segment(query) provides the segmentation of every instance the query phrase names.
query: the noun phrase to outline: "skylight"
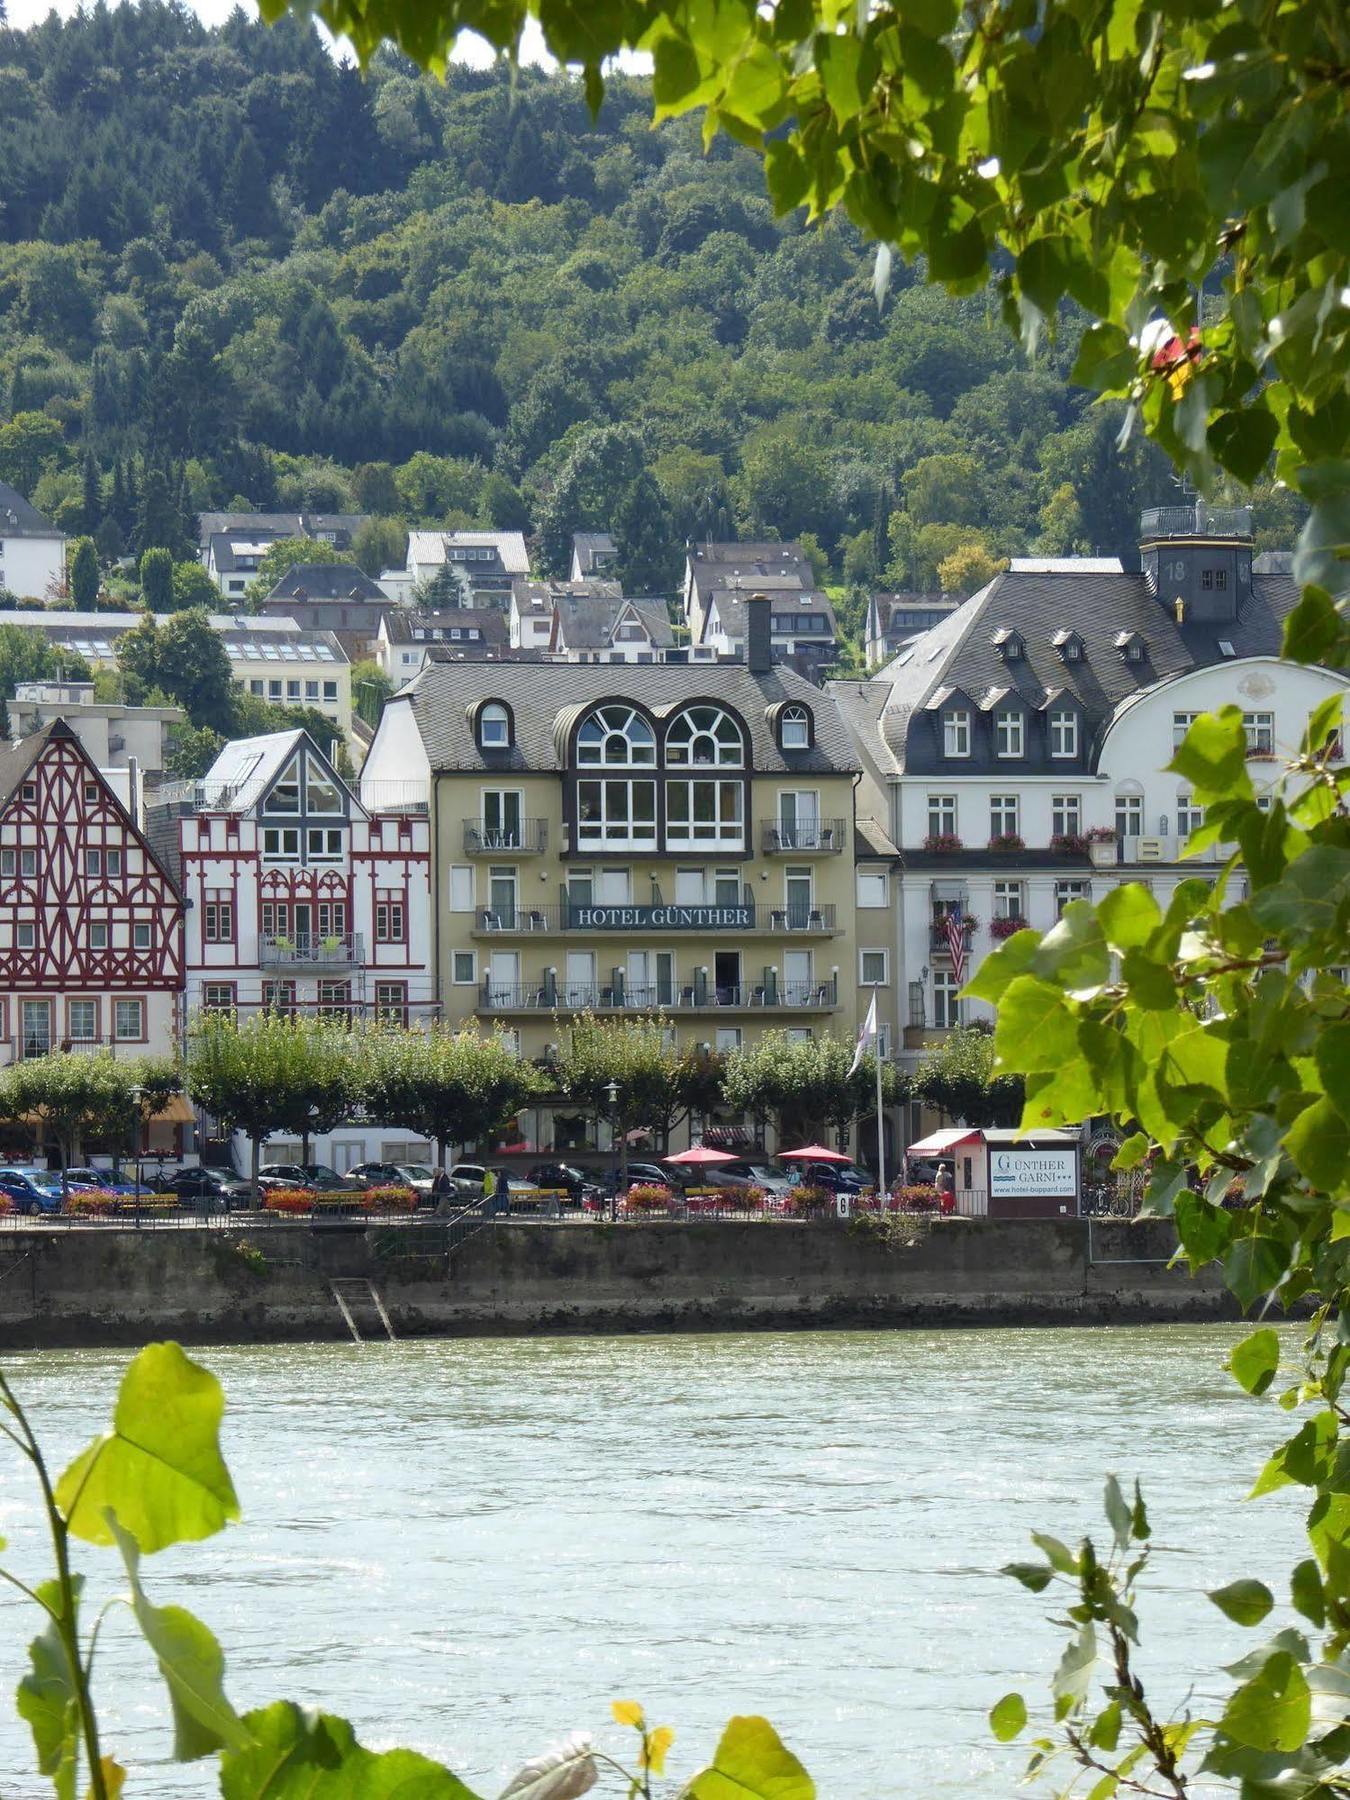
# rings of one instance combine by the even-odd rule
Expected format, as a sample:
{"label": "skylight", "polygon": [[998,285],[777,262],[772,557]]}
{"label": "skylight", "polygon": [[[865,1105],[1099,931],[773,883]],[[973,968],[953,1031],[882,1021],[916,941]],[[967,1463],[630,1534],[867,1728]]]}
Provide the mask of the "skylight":
{"label": "skylight", "polygon": [[1222,655],[1227,658],[1231,658],[1235,656],[1235,648],[1231,641],[1225,640],[1218,640],[1218,646],[1219,650]]}

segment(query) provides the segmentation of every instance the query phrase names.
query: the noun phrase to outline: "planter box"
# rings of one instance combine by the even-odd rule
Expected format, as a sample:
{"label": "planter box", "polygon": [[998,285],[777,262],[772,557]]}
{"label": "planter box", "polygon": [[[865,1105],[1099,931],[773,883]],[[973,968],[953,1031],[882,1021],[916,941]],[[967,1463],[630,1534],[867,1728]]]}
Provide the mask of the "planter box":
{"label": "planter box", "polygon": [[1118,848],[1116,842],[1092,841],[1087,845],[1092,866],[1100,868],[1115,867],[1118,861]]}

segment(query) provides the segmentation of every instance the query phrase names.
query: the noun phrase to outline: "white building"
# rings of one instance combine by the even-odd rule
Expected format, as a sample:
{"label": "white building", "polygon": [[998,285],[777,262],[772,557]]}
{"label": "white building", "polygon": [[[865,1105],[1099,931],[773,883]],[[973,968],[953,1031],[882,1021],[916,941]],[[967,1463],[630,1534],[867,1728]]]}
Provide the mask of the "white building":
{"label": "white building", "polygon": [[334,549],[346,551],[369,516],[302,512],[288,513],[203,513],[199,519],[199,552],[201,561],[224,596],[230,600],[239,600],[255,577],[264,554],[276,542],[291,539],[306,539],[331,545]]}
{"label": "white building", "polygon": [[770,624],[773,660],[788,661],[809,679],[818,680],[822,671],[838,659],[837,624],[827,595],[815,588],[812,566],[797,542],[709,542],[688,548],[682,599],[684,618],[690,632],[689,661],[712,661],[720,657],[747,657],[745,600],[753,593],[766,594],[772,602]]}
{"label": "white building", "polygon": [[[875,854],[859,872],[859,943],[870,946],[886,1015],[910,1064],[924,1045],[959,1023],[991,1015],[984,1003],[956,1000],[961,981],[946,919],[953,915],[966,980],[984,955],[1023,923],[1045,931],[1074,897],[1098,900],[1122,879],[1147,881],[1164,908],[1178,883],[1227,859],[1221,847],[1182,863],[1182,847],[1201,817],[1186,783],[1165,767],[1197,714],[1232,704],[1242,709],[1257,794],[1278,784],[1316,703],[1347,685],[1339,673],[1279,660],[1283,622],[1298,593],[1289,574],[1253,572],[1249,518],[1244,510],[1211,511],[1202,506],[1158,509],[1144,515],[1140,565],[1132,570],[1098,559],[1018,560],[944,622],[918,639],[873,681],[832,683],[864,766],[857,813],[875,820]],[[889,909],[894,940],[886,943],[886,915],[872,911],[874,892]]]}
{"label": "white building", "polygon": [[7,590],[19,598],[50,600],[64,592],[66,576],[66,536],[11,486],[0,481],[0,590]]}
{"label": "white building", "polygon": [[[364,805],[305,733],[298,730],[227,744],[203,781],[161,791],[152,816],[155,843],[175,842],[186,915],[186,1002],[188,1015],[204,1010],[365,1017],[414,1023],[435,1015],[427,801],[405,783],[372,784]],[[314,1140],[311,1158],[344,1169],[369,1160],[407,1160],[412,1152],[400,1138],[397,1156],[390,1152],[391,1133],[356,1124]],[[299,1145],[272,1141],[263,1160],[295,1161]]]}
{"label": "white building", "polygon": [[427,584],[448,562],[460,577],[467,597],[464,604],[496,606],[504,611],[513,580],[530,574],[529,561],[524,535],[518,531],[493,532],[414,530],[409,535],[406,570],[414,588]]}
{"label": "white building", "polygon": [[375,658],[385,675],[399,687],[414,677],[426,663],[432,646],[443,645],[447,653],[476,659],[499,653],[507,647],[507,622],[500,613],[484,609],[449,609],[424,611],[408,608],[388,612],[382,617],[375,645]]}
{"label": "white building", "polygon": [[186,714],[178,707],[137,707],[95,700],[93,682],[48,680],[19,683],[8,703],[11,737],[16,739],[32,734],[58,718],[65,720],[105,777],[110,770],[134,771],[140,777],[156,777],[164,768],[166,731],[186,722]]}

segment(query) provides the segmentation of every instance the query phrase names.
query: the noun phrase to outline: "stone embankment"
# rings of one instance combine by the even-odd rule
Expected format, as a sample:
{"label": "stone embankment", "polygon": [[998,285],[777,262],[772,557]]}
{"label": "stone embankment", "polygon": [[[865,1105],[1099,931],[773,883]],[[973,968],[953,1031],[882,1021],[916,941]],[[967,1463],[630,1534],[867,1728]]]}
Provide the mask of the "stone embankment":
{"label": "stone embankment", "polygon": [[498,1222],[460,1240],[435,1226],[223,1224],[212,1228],[30,1227],[0,1234],[0,1345],[11,1347],[135,1344],[171,1335],[189,1343],[306,1340],[348,1336],[332,1285],[336,1282],[364,1336],[384,1335],[368,1282],[379,1296],[397,1335],[477,1335],[781,1328],[897,1328],[1205,1321],[1237,1316],[1233,1303],[1212,1270],[1197,1278],[1169,1265],[1176,1239],[1167,1223],[945,1220],[885,1235],[837,1222],[801,1224],[711,1223],[631,1224]]}

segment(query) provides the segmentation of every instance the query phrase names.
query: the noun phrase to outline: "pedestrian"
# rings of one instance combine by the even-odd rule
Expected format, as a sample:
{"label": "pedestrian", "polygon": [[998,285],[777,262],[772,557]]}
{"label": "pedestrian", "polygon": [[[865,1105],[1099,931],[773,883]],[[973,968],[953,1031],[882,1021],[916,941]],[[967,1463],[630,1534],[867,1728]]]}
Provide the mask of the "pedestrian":
{"label": "pedestrian", "polygon": [[454,1191],[450,1176],[442,1164],[437,1170],[431,1186],[431,1196],[434,1209],[438,1216],[444,1216],[449,1210],[450,1197]]}
{"label": "pedestrian", "polygon": [[510,1178],[505,1170],[496,1173],[494,1190],[495,1202],[494,1212],[499,1215],[505,1215],[509,1213],[510,1207]]}
{"label": "pedestrian", "polygon": [[939,1163],[935,1179],[935,1186],[940,1212],[949,1213],[954,1211],[955,1204],[954,1193],[954,1182],[951,1167],[945,1163]]}
{"label": "pedestrian", "polygon": [[484,1210],[490,1216],[495,1209],[490,1205],[497,1190],[497,1177],[492,1169],[486,1168],[483,1175],[482,1192],[485,1205]]}

